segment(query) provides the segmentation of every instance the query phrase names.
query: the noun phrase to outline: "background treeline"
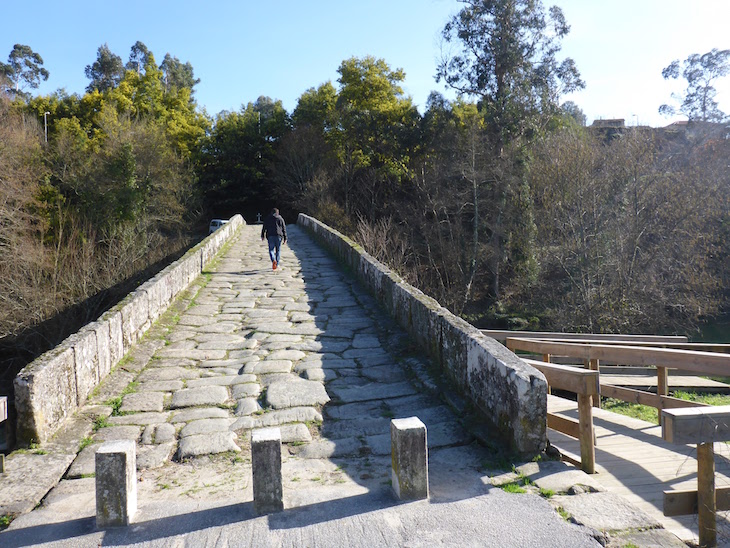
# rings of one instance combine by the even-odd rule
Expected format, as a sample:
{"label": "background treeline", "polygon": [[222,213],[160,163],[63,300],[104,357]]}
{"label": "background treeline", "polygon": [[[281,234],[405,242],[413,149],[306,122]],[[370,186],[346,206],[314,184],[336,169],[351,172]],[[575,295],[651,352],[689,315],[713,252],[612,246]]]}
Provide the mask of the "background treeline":
{"label": "background treeline", "polygon": [[5,64],[0,62],[0,348],[3,355],[0,372],[10,379],[20,364],[57,343],[85,323],[92,320],[156,269],[188,248],[200,234],[201,197],[196,180],[193,156],[210,129],[210,120],[196,105],[191,91],[195,83],[191,67],[168,55],[159,66],[144,44],[136,43],[126,65],[105,46],[99,48],[97,60],[85,69],[91,81],[84,95],[70,94],[60,90],[48,96],[31,97],[30,91],[49,75],[42,67],[43,59],[28,46],[16,45]]}
{"label": "background treeline", "polygon": [[600,129],[583,127],[572,104],[543,113],[528,133],[495,146],[494,126],[481,104],[432,95],[422,116],[400,90],[401,72],[391,70],[381,59],[350,59],[341,64],[338,88],[328,83],[304,92],[290,117],[279,103],[263,97],[238,112],[219,115],[202,156],[207,159],[200,184],[214,210],[245,211],[249,222],[275,200],[291,220],[302,210],[349,234],[411,282],[449,308],[483,326],[602,332],[692,332],[705,320],[727,310],[730,284],[730,144],[724,124],[697,122],[666,129],[636,127]]}
{"label": "background treeline", "polygon": [[[701,93],[693,91],[691,78],[707,69],[707,58],[723,69],[730,53],[714,51],[685,60],[688,88],[680,108],[691,122],[672,131],[636,127],[602,130],[587,127],[579,107],[560,98],[584,85],[571,59],[559,59],[560,41],[570,29],[558,8],[546,10],[535,0],[464,0],[462,11],[444,26],[445,52],[436,77],[458,93],[455,101],[433,92],[421,113],[402,90],[405,73],[372,56],[343,60],[336,80],[305,90],[290,113],[279,100],[263,97],[211,118],[194,100],[194,68],[167,53],[160,64],[142,42],[133,45],[126,64],[104,44],[84,71],[91,82],[83,95],[59,92],[33,98],[29,92],[48,76],[38,53],[18,44],[0,69],[3,85],[0,100],[0,336],[11,336],[79,302],[87,320],[99,315],[101,293],[191,243],[194,228],[205,230],[206,219],[242,213],[249,223],[276,204],[291,223],[301,210],[345,232],[423,291],[481,326],[609,332],[691,332],[704,320],[727,311],[730,300],[730,190],[728,134],[706,78]],[[668,79],[681,75],[677,60],[664,70]]]}

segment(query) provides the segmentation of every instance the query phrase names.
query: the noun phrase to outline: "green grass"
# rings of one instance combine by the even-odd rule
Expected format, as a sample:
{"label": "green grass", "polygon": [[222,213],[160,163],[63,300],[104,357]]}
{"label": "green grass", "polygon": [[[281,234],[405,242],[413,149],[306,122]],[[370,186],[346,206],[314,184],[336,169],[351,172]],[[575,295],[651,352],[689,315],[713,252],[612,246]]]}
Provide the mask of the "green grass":
{"label": "green grass", "polygon": [[112,407],[112,416],[116,416],[120,415],[120,409],[122,405],[122,401],[125,395],[135,392],[137,388],[139,383],[135,381],[133,381],[123,389],[119,395],[104,402],[105,405]]}
{"label": "green grass", "polygon": [[79,451],[81,451],[91,444],[93,443],[93,439],[90,437],[85,437],[80,443],[79,447]]}
{"label": "green grass", "polygon": [[[651,406],[627,402],[611,398],[602,398],[602,408],[606,410],[610,411],[649,422],[654,424],[658,424],[658,413],[657,409]],[[701,403],[715,406],[730,405],[730,395],[722,394],[677,391],[673,393],[673,397],[689,401]]]}
{"label": "green grass", "polygon": [[102,428],[104,428],[110,426],[107,417],[101,417],[97,417],[94,422],[93,427],[93,431],[95,432]]}
{"label": "green grass", "polygon": [[658,424],[658,413],[656,408],[650,406],[622,401],[612,398],[602,398],[602,408],[616,413],[646,421],[654,424]]}
{"label": "green grass", "polygon": [[673,397],[689,401],[702,403],[715,406],[730,405],[730,395],[725,394],[703,393],[676,391]]}
{"label": "green grass", "polygon": [[500,487],[502,490],[508,493],[520,494],[528,492],[520,485],[520,482],[512,482],[501,485]]}
{"label": "green grass", "polygon": [[13,516],[8,514],[4,515],[0,515],[0,531],[1,531],[7,528],[13,520]]}

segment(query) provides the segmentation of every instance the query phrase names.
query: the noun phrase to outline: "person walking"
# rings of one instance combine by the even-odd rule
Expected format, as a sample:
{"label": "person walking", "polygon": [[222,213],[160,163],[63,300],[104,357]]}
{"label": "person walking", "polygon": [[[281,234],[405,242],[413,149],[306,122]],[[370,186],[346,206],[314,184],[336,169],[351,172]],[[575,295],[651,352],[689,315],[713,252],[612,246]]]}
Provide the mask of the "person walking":
{"label": "person walking", "polygon": [[287,239],[286,225],[277,208],[273,208],[270,214],[264,220],[261,235],[261,240],[264,241],[265,237],[268,241],[269,253],[273,270],[276,270],[280,262],[280,253],[281,245],[286,243]]}

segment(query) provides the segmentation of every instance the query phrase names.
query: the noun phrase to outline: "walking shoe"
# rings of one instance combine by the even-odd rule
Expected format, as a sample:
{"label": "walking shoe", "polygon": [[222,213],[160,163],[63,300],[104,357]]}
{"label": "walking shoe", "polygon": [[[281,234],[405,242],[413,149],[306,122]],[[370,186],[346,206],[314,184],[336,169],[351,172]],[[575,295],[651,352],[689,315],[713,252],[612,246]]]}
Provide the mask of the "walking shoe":
{"label": "walking shoe", "polygon": [[273,266],[273,270],[276,270],[277,268],[277,262],[278,261],[274,260],[272,266]]}

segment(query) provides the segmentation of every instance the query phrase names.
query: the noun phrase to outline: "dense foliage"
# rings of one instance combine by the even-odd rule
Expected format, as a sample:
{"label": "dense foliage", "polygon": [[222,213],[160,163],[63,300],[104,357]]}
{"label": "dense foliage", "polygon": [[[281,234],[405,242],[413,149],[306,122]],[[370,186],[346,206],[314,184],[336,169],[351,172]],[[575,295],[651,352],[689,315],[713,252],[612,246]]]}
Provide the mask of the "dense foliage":
{"label": "dense foliage", "polygon": [[[191,225],[202,211],[193,168],[193,155],[211,125],[192,99],[192,69],[168,55],[160,68],[147,48],[139,42],[132,48],[131,65],[126,69],[106,45],[99,48],[97,61],[85,71],[92,81],[83,97],[59,91],[48,96],[31,97],[23,87],[37,87],[38,78],[47,77],[42,61],[28,46],[15,46],[8,64],[0,67],[5,79],[0,101],[0,336],[15,335],[82,301],[81,321],[95,318],[102,309],[100,294],[190,243]],[[55,339],[64,335],[61,331],[44,335]]]}
{"label": "dense foliage", "polygon": [[[620,128],[609,131],[584,127],[585,117],[575,103],[561,103],[561,96],[584,85],[571,59],[559,59],[560,41],[570,30],[559,8],[544,10],[539,0],[464,0],[462,11],[445,24],[443,38],[451,53],[444,52],[436,77],[460,93],[455,101],[433,92],[421,114],[402,90],[405,73],[372,56],[343,60],[336,80],[303,91],[292,113],[280,101],[264,96],[210,119],[192,98],[196,80],[192,66],[167,53],[160,65],[142,42],[134,44],[126,64],[104,44],[86,70],[90,83],[84,95],[55,94],[33,97],[28,93],[47,77],[40,55],[18,44],[0,71],[0,335],[14,333],[76,302],[89,301],[89,317],[95,312],[94,296],[187,242],[188,230],[202,217],[226,217],[241,212],[249,223],[276,204],[290,221],[302,210],[358,239],[374,255],[444,305],[482,325],[587,331],[688,332],[704,319],[726,310],[730,301],[730,142],[710,84],[727,72],[725,50],[687,58],[683,66],[689,88],[679,100],[691,123],[664,129]],[[679,77],[678,60],[664,70],[665,78]]]}

